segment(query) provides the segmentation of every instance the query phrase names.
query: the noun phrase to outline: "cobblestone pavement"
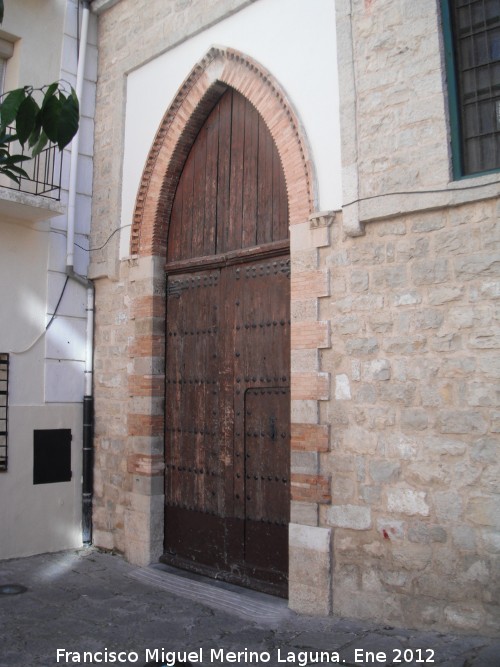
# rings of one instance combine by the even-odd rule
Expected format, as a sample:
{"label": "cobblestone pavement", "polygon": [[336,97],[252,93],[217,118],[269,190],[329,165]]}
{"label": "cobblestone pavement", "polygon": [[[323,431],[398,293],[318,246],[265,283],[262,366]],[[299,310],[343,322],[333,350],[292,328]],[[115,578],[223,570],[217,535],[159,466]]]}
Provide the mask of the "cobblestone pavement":
{"label": "cobblestone pavement", "polygon": [[303,667],[314,664],[328,665],[341,663],[348,666],[385,665],[438,665],[442,667],[500,667],[500,639],[463,636],[403,629],[332,617],[306,617],[295,614],[282,606],[283,614],[277,620],[247,620],[237,613],[230,613],[172,593],[136,578],[137,569],[119,557],[90,549],[37,556],[0,562],[0,585],[21,584],[28,589],[22,594],[0,595],[0,667],[94,664],[139,665],[151,664],[172,665],[172,652],[179,652],[181,661],[189,650],[192,665],[248,664],[275,667]]}

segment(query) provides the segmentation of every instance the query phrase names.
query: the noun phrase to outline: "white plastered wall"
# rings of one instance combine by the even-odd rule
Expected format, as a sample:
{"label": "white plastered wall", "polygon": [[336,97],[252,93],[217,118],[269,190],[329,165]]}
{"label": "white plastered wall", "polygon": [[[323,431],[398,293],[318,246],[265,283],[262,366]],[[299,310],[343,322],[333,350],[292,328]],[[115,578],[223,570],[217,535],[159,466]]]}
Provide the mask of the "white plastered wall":
{"label": "white plastered wall", "polygon": [[4,21],[1,27],[0,35],[13,42],[15,46],[14,53],[7,69],[5,84],[5,89],[9,90],[24,85],[30,85],[37,87],[58,79],[60,75],[61,55],[65,15],[67,0],[54,0],[50,2],[40,2],[40,0],[5,0],[5,8]]}
{"label": "white plastered wall", "polygon": [[[3,291],[0,308],[0,351],[9,352],[8,471],[0,473],[0,506],[2,510],[0,525],[0,558],[20,556],[72,547],[81,544],[80,526],[81,426],[81,404],[48,406],[44,404],[44,337],[40,335],[46,322],[47,300],[47,267],[50,239],[48,222],[27,223],[19,220],[2,218],[0,222],[0,284],[9,287]],[[72,450],[73,481],[69,482],[33,486],[33,431],[37,429],[55,429],[59,428],[71,429],[73,437]]]}
{"label": "white plastered wall", "polygon": [[[31,214],[27,208],[26,217],[7,217],[4,204],[0,201],[0,277],[4,295],[0,301],[0,352],[9,352],[8,471],[0,473],[0,559],[81,546],[81,477],[83,376],[86,326],[85,289],[73,281],[68,282],[57,313],[49,329],[45,329],[61,296],[66,277],[66,214],[50,217],[42,222],[29,222]],[[14,55],[7,68],[6,87],[10,89],[27,84],[37,87],[60,79],[75,87],[78,48],[77,37],[77,0],[57,0],[43,3],[38,0],[6,0],[2,35],[15,41]],[[82,275],[87,273],[92,181],[93,120],[97,57],[95,16],[91,16],[83,96],[81,100],[80,149],[76,207],[76,239],[75,270]],[[38,429],[70,429],[72,434],[71,454],[72,478],[70,482],[33,485],[33,431]],[[66,211],[69,177],[69,148],[64,153],[61,205],[54,207]],[[0,200],[11,196],[9,190],[0,191]]]}
{"label": "white plastered wall", "polygon": [[171,49],[130,73],[127,79],[127,95],[124,157],[122,187],[122,203],[120,256],[124,259],[129,253],[130,229],[137,192],[146,158],[161,120],[182,83],[196,63],[215,45],[233,48],[254,59],[270,72],[284,90],[304,127],[310,146],[316,172],[318,200],[316,204],[319,210],[332,210],[341,208],[340,133],[335,22],[335,4],[330,0],[260,0]]}

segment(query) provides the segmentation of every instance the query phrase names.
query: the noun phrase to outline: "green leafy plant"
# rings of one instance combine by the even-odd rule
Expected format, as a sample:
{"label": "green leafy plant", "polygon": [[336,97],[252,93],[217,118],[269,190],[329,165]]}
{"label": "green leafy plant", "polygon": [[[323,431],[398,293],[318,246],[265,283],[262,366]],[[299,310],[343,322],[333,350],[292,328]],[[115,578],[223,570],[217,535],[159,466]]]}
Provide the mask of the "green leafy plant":
{"label": "green leafy plant", "polygon": [[[55,143],[61,151],[72,139],[78,130],[79,122],[79,103],[73,87],[67,92],[62,82],[56,82],[38,89],[28,86],[16,89],[5,94],[0,103],[0,172],[19,183],[19,177],[28,177],[25,171],[18,165],[24,161],[36,156],[43,150],[49,141]],[[9,145],[16,140],[24,147],[27,143],[30,155],[9,154]],[[35,98],[35,94],[42,95],[39,103]]]}
{"label": "green leafy plant", "polygon": [[[28,174],[19,165],[37,155],[43,150],[49,141],[57,144],[60,150],[69,144],[78,130],[79,122],[79,103],[74,89],[59,81],[40,88],[25,86],[6,93],[0,97],[0,174],[4,174],[19,184],[19,178],[29,178]],[[10,148],[13,142],[18,142],[23,148],[23,154],[11,154]],[[3,21],[4,11],[4,0],[0,0],[0,25]]]}

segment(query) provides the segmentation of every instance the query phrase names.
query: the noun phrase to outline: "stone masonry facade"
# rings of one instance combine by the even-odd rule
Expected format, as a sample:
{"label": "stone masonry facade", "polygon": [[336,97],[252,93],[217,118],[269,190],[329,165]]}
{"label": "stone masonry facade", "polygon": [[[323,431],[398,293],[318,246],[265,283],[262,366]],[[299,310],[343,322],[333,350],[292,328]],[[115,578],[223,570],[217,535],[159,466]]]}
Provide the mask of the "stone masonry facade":
{"label": "stone masonry facade", "polygon": [[[222,52],[226,84],[233,74],[264,116],[269,113],[294,205],[290,231],[292,340],[290,607],[305,613],[332,613],[396,624],[495,634],[499,629],[500,509],[498,458],[500,423],[499,307],[500,277],[499,189],[494,175],[450,184],[450,159],[438,3],[433,0],[336,0],[345,206],[342,211],[317,211],[312,161],[300,123],[292,116],[272,75],[249,66],[238,80],[243,62]],[[97,546],[122,551],[131,562],[145,564],[161,555],[163,534],[164,295],[163,252],[166,231],[155,211],[168,204],[163,178],[177,157],[168,147],[176,127],[174,118],[153,148],[159,156],[144,173],[136,214],[131,257],[118,262],[116,235],[93,259],[96,299],[95,393],[96,397],[94,538]],[[101,245],[120,221],[120,153],[108,149],[114,132],[123,127],[123,107],[113,99],[125,72],[150,58],[154,32],[156,54],[190,36],[189,14],[197,7],[195,31],[249,3],[239,2],[167,2],[145,2],[152,17],[169,17],[169,31],[157,34],[161,21],[143,21],[140,30],[128,30],[136,2],[100,3],[100,74],[97,103],[95,196],[93,214],[94,246]],[[279,146],[282,131],[291,131],[296,153]],[[277,95],[260,98],[258,91],[266,80],[276,85]],[[210,66],[205,62],[200,85],[210,91]],[[191,83],[187,104],[199,94],[199,84]],[[190,125],[188,112],[176,138]]]}
{"label": "stone masonry facade", "polygon": [[384,617],[394,623],[400,620],[472,631],[488,629],[494,632],[498,622],[498,525],[500,514],[498,490],[498,447],[500,383],[498,320],[499,310],[498,199],[434,212],[423,212],[367,225],[365,237],[341,239],[340,228],[332,228],[332,247],[320,249],[320,265],[330,273],[330,296],[319,299],[319,318],[331,322],[332,346],[320,352],[320,370],[331,377],[331,399],[320,403],[320,420],[331,427],[330,450],[303,462],[304,471],[314,469],[331,479],[331,504],[320,504],[319,524],[333,528],[333,608],[349,616],[373,618],[384,608]]}

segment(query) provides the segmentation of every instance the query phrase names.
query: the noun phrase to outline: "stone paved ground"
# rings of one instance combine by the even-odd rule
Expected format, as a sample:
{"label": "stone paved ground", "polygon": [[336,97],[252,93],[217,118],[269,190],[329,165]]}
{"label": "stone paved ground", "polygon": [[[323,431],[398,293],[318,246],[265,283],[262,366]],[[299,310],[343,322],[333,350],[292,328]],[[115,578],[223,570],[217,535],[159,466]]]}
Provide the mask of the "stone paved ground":
{"label": "stone paved ground", "polygon": [[[303,617],[290,612],[286,617],[272,623],[252,622],[174,595],[130,576],[136,569],[121,558],[91,549],[36,556],[0,562],[0,585],[15,583],[24,585],[28,590],[20,595],[0,595],[0,667],[71,665],[84,663],[83,651],[95,654],[86,664],[143,665],[154,657],[154,650],[195,652],[191,659],[201,657],[203,665],[236,664],[229,651],[248,651],[238,663],[274,667],[301,667],[321,661],[322,665],[334,664],[337,658],[343,665],[438,665],[442,667],[500,667],[500,639],[460,636],[387,627],[347,619]],[[57,649],[72,651],[68,658],[57,659]],[[158,654],[158,664],[168,664],[170,656]],[[125,652],[120,661],[113,661],[112,651]],[[259,652],[260,660],[251,659],[250,651]],[[106,647],[108,651],[107,661],[99,655]],[[222,663],[217,652],[222,649],[225,655]]]}

